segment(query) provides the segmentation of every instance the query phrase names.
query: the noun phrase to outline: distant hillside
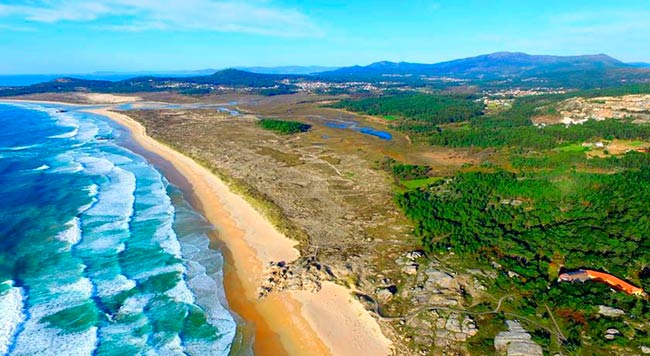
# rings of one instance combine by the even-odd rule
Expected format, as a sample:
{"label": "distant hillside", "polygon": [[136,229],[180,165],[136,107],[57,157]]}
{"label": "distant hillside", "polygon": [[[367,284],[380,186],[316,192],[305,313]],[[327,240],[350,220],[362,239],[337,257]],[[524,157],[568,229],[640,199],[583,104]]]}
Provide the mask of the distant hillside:
{"label": "distant hillside", "polygon": [[605,54],[574,56],[531,55],[517,52],[499,52],[490,54],[438,63],[432,64],[426,64],[402,62],[379,62],[364,66],[357,66],[341,68],[333,71],[323,72],[318,75],[335,77],[340,76],[372,76],[389,74],[441,76],[464,78],[491,78],[504,77],[531,76],[536,74],[562,71],[591,70],[632,67]]}
{"label": "distant hillside", "polygon": [[[99,92],[110,92],[115,82],[100,80],[92,80],[69,78],[58,78],[53,80],[32,85],[6,88],[0,88],[0,96],[10,96],[56,92],[92,91]],[[126,89],[124,92],[128,92]]]}
{"label": "distant hillside", "polygon": [[235,67],[238,69],[246,71],[255,73],[268,74],[288,74],[303,75],[323,72],[328,71],[332,71],[338,69],[339,67],[312,66],[311,66],[280,66],[276,67]]}
{"label": "distant hillside", "polygon": [[133,78],[124,82],[146,82],[150,81],[161,82],[177,82],[216,85],[250,87],[268,87],[276,85],[283,79],[292,79],[298,77],[291,75],[267,74],[256,73],[235,69],[225,69],[209,75],[194,76],[181,78],[173,77],[164,78],[154,77],[149,77]]}
{"label": "distant hillside", "polygon": [[233,69],[226,69],[206,76],[178,77],[157,77],[149,76],[133,78],[117,81],[91,80],[72,78],[58,78],[47,82],[35,84],[29,86],[0,89],[0,96],[9,96],[53,92],[62,92],[85,91],[122,93],[159,91],[170,90],[195,90],[207,86],[219,86],[249,88],[263,90],[270,88],[276,88],[278,94],[291,92],[291,89],[279,82],[284,79],[296,79],[301,77],[290,75],[279,75],[254,73]]}
{"label": "distant hillside", "polygon": [[[201,69],[199,70],[188,70],[166,71],[148,71],[126,72],[100,71],[89,74],[83,74],[80,76],[84,78],[87,76],[112,76],[131,77],[129,78],[146,76],[165,77],[182,77],[204,75],[208,75],[214,73],[218,71],[218,69]],[[77,77],[76,75],[73,77]]]}
{"label": "distant hillside", "polygon": [[[258,73],[231,68],[204,75],[200,72],[189,76],[142,76],[119,80],[93,80],[89,78],[60,78],[41,83],[19,87],[0,87],[0,96],[8,96],[52,92],[91,91],[95,92],[118,93],[173,91],[185,94],[202,94],[226,90],[269,95],[288,94],[303,90],[332,93],[360,93],[392,91],[413,91],[423,87],[432,90],[446,90],[460,87],[473,89],[534,88],[540,87],[585,89],[613,87],[629,84],[641,84],[650,83],[650,68],[639,64],[627,64],[603,54],[578,56],[561,56],[531,55],[523,53],[500,52],[491,54],[433,64],[425,64],[401,62],[379,62],[366,66],[354,66],[313,74],[288,74]],[[318,67],[280,67],[266,70],[287,71],[310,71]],[[309,86],[306,82],[327,82]]]}

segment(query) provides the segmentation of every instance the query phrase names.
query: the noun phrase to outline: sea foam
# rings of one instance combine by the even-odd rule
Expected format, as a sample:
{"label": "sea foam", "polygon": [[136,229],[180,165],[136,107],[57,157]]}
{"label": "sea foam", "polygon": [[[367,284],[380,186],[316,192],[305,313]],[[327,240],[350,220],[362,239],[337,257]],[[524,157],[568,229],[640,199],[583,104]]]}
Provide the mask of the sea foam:
{"label": "sea foam", "polygon": [[25,319],[25,315],[23,311],[23,304],[24,294],[22,288],[17,287],[13,287],[13,281],[6,281],[2,283],[3,286],[10,285],[9,290],[0,295],[0,355],[4,355],[7,354],[19,326]]}
{"label": "sea foam", "polygon": [[[176,223],[194,225],[182,206],[179,216],[177,200],[172,201],[169,193],[175,191],[160,173],[144,159],[117,145],[110,139],[121,134],[103,119],[74,110],[62,113],[53,108],[42,107],[56,122],[58,130],[47,129],[49,141],[35,146],[3,144],[8,150],[2,154],[22,158],[29,147],[43,156],[29,168],[45,162],[50,166],[46,174],[32,174],[46,184],[51,177],[53,186],[43,186],[49,189],[66,188],[56,186],[57,179],[75,177],[72,191],[51,195],[80,203],[66,210],[56,224],[66,220],[63,231],[47,237],[43,241],[57,247],[47,254],[43,270],[37,269],[24,281],[25,288],[13,288],[11,293],[17,314],[5,315],[5,303],[0,305],[0,343],[17,355],[90,355],[119,350],[142,354],[227,355],[237,327],[226,305],[221,284],[221,254],[209,249],[207,235],[176,231]],[[182,319],[188,309],[205,314],[208,322],[215,327],[215,334],[204,339],[185,339],[183,332],[157,321],[168,315],[175,315],[176,321],[187,327]],[[80,331],[75,320],[66,320],[69,308],[80,308],[87,323]],[[49,122],[39,117],[39,125]],[[5,325],[15,325],[10,333]],[[10,293],[0,296],[2,303]],[[59,248],[65,242],[69,248]],[[2,338],[6,334],[17,335]]]}
{"label": "sea foam", "polygon": [[97,327],[91,327],[86,330],[75,332],[71,332],[60,329],[45,321],[45,317],[53,315],[61,311],[87,302],[92,295],[93,286],[88,278],[81,278],[75,282],[66,284],[53,284],[49,287],[52,298],[43,304],[32,305],[29,310],[29,318],[23,323],[23,327],[16,341],[12,355],[91,355],[97,342]]}
{"label": "sea foam", "polygon": [[72,245],[77,244],[81,239],[82,235],[80,225],[80,218],[76,217],[66,224],[67,229],[63,231],[56,235],[56,238],[61,241],[66,242]]}

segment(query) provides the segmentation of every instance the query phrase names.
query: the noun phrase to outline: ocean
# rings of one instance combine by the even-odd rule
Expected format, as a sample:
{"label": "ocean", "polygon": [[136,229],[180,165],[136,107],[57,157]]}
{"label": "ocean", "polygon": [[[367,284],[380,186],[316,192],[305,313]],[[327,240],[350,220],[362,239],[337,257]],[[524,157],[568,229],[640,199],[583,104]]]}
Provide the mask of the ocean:
{"label": "ocean", "polygon": [[0,104],[0,355],[131,355],[135,354],[190,355],[228,355],[238,327],[234,315],[228,310],[222,284],[223,259],[220,252],[209,248],[208,232],[213,228],[188,204],[180,190],[169,183],[161,173],[146,160],[125,147],[128,136],[124,130],[106,118],[65,107],[37,104]]}

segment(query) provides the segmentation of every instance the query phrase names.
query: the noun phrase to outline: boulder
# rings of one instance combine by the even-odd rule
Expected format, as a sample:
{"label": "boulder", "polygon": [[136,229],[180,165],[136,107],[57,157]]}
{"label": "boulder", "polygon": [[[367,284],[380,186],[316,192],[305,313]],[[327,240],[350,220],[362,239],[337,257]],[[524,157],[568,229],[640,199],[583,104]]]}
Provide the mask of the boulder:
{"label": "boulder", "polygon": [[397,264],[401,266],[414,264],[416,260],[417,260],[423,257],[425,255],[420,251],[412,251],[404,254],[395,260],[396,264]]}
{"label": "boulder", "polygon": [[612,340],[621,335],[620,331],[614,328],[609,328],[611,329],[607,329],[607,330],[604,337],[608,340]]}
{"label": "boulder", "polygon": [[413,275],[417,274],[418,269],[418,265],[416,264],[412,264],[410,265],[404,266],[401,271],[409,275]]}
{"label": "boulder", "polygon": [[523,328],[519,322],[511,320],[507,320],[506,323],[508,326],[509,330],[499,333],[494,340],[494,347],[502,354],[506,354],[509,356],[543,356],[543,351],[541,347],[533,341],[530,334]]}
{"label": "boulder", "polygon": [[395,286],[390,286],[383,288],[379,288],[376,293],[377,293],[377,298],[382,301],[387,301],[391,299],[392,299],[393,295],[396,293],[397,289]]}
{"label": "boulder", "polygon": [[460,322],[456,316],[452,314],[447,321],[445,327],[445,329],[451,332],[455,333],[459,333],[462,331]]}
{"label": "boulder", "polygon": [[478,331],[476,327],[476,325],[473,319],[468,316],[465,316],[464,320],[462,321],[461,328],[462,332],[470,336],[470,337],[475,335]]}
{"label": "boulder", "polygon": [[428,280],[425,283],[425,289],[430,290],[442,289],[451,290],[458,290],[459,286],[458,282],[449,274],[445,272],[433,269],[429,269],[425,271]]}
{"label": "boulder", "polygon": [[613,317],[619,317],[625,315],[625,311],[615,308],[607,306],[601,305],[599,305],[599,309],[598,313],[604,316]]}

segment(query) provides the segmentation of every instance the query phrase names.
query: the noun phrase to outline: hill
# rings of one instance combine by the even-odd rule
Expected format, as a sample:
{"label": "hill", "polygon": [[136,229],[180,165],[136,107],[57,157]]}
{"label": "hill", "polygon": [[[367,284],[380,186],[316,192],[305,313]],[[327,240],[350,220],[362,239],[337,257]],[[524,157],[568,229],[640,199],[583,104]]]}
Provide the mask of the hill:
{"label": "hill", "polygon": [[[421,88],[428,90],[444,90],[461,86],[486,89],[523,88],[566,88],[579,89],[615,87],[627,84],[650,83],[650,67],[628,64],[603,54],[576,56],[529,55],[524,53],[500,52],[433,64],[382,61],[365,66],[355,66],[311,74],[260,73],[231,68],[214,72],[208,75],[196,74],[180,77],[175,75],[159,76],[150,75],[118,80],[97,80],[93,78],[60,78],[46,82],[22,87],[0,87],[0,96],[9,96],[50,92],[93,91],[97,92],[120,93],[163,91],[174,91],[186,94],[202,94],[224,90],[253,92],[264,95],[274,95],[294,93],[301,90],[318,90],[329,93],[355,93],[371,91],[376,93],[394,90],[412,91]],[[305,72],[317,67],[279,67],[275,69],[252,68],[256,70]],[[321,82],[310,86],[304,82]]]}
{"label": "hill", "polygon": [[235,69],[226,69],[204,76],[178,77],[164,77],[144,76],[117,81],[99,80],[91,80],[72,78],[59,78],[46,82],[26,86],[0,89],[0,96],[8,96],[54,92],[92,91],[96,92],[119,93],[144,92],[171,90],[195,90],[218,86],[224,86],[236,88],[251,88],[260,90],[272,88],[288,89],[280,82],[285,79],[298,79],[298,76],[253,73]]}
{"label": "hill", "polygon": [[538,73],[544,73],[562,71],[587,70],[594,70],[610,68],[624,68],[633,67],[618,60],[603,54],[594,55],[568,56],[533,55],[517,52],[500,52],[496,53],[432,64],[428,64],[401,62],[390,62],[384,61],[371,64],[367,66],[356,66],[341,68],[337,70],[319,73],[322,76],[350,76],[359,75],[372,76],[388,74],[442,76],[468,78],[526,76]]}
{"label": "hill", "polygon": [[126,80],[118,83],[138,85],[146,83],[187,83],[230,86],[239,87],[271,87],[277,85],[279,81],[296,77],[291,75],[267,74],[255,73],[231,68],[219,71],[209,75],[192,76],[180,78],[174,77],[140,77]]}
{"label": "hill", "polygon": [[256,73],[267,74],[286,74],[303,75],[335,70],[340,67],[313,66],[287,66],[267,67],[263,67],[257,66],[255,67],[235,67],[238,69],[245,71]]}

